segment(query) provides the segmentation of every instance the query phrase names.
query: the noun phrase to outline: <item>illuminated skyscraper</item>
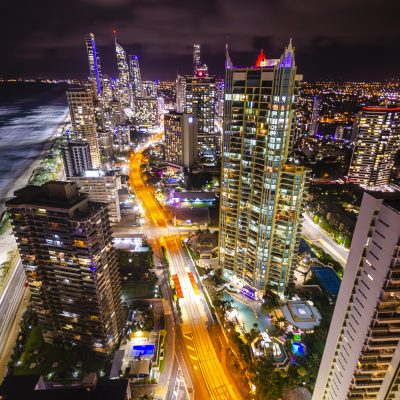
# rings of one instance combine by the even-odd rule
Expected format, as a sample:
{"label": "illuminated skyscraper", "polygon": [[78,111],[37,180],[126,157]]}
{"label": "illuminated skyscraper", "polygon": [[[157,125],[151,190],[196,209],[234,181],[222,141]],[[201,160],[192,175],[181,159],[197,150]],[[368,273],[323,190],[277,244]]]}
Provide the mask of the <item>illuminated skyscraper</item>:
{"label": "illuminated skyscraper", "polygon": [[80,195],[76,185],[69,182],[51,181],[42,186],[28,186],[16,192],[15,197],[7,202],[9,212],[31,295],[31,303],[36,313],[46,342],[53,343],[62,342],[86,348],[98,354],[110,355],[120,338],[125,321],[121,301],[121,290],[116,251],[112,244],[112,237],[107,204],[88,201],[87,195]]}
{"label": "illuminated skyscraper", "polygon": [[89,33],[86,37],[86,45],[88,58],[89,68],[89,75],[91,80],[95,82],[96,86],[97,94],[100,95],[101,93],[101,81],[102,77],[101,72],[100,57],[96,47],[94,35],[93,33]]}
{"label": "illuminated skyscraper", "polygon": [[156,97],[141,97],[135,99],[135,117],[137,125],[141,125],[143,126],[150,127],[159,125],[158,105],[158,101]]}
{"label": "illuminated skyscraper", "polygon": [[116,54],[118,71],[118,90],[119,98],[124,108],[131,108],[132,104],[132,88],[130,83],[129,68],[126,53],[122,46],[118,44],[115,39]]}
{"label": "illuminated skyscraper", "polygon": [[395,156],[400,147],[400,108],[388,107],[364,107],[358,117],[355,144],[353,155],[349,171],[349,177],[350,181],[368,188],[379,188],[389,183],[390,173],[394,163]]}
{"label": "illuminated skyscraper", "polygon": [[81,194],[82,193],[86,193],[90,201],[104,203],[108,203],[109,215],[109,219],[111,223],[117,223],[121,220],[120,206],[118,194],[118,190],[121,189],[121,176],[117,175],[113,172],[105,172],[101,170],[95,170],[91,169],[86,171],[80,176],[70,177],[69,180],[76,183]]}
{"label": "illuminated skyscraper", "polygon": [[170,165],[181,168],[191,168],[197,159],[197,120],[190,115],[176,112],[170,112],[164,115],[165,157],[165,161]]}
{"label": "illuminated skyscraper", "polygon": [[145,97],[157,97],[158,83],[159,82],[155,80],[153,81],[142,81],[142,96]]}
{"label": "illuminated skyscraper", "polygon": [[314,98],[313,108],[312,111],[310,127],[310,135],[314,136],[318,133],[319,121],[319,117],[321,109],[321,101],[316,95]]}
{"label": "illuminated skyscraper", "polygon": [[176,108],[177,112],[183,112],[185,107],[185,96],[186,80],[185,76],[182,76],[178,74],[176,80]]}
{"label": "illuminated skyscraper", "polygon": [[130,76],[132,87],[133,95],[136,97],[141,97],[142,95],[142,84],[141,75],[138,56],[134,55],[130,55],[129,57],[130,69]]}
{"label": "illuminated skyscraper", "polygon": [[199,67],[201,67],[200,45],[201,44],[194,44],[193,47],[193,74],[196,75],[198,71]]}
{"label": "illuminated skyscraper", "polygon": [[400,318],[399,310],[400,290],[400,193],[366,192],[363,198],[349,254],[331,323],[313,395],[313,400],[345,400],[360,399],[383,400],[398,399],[400,392]]}
{"label": "illuminated skyscraper", "polygon": [[215,164],[217,159],[219,147],[219,139],[217,136],[215,124],[217,115],[217,95],[216,80],[215,76],[211,76],[205,75],[203,71],[198,71],[197,76],[186,76],[185,89],[185,105],[184,109],[185,113],[192,115],[197,119],[198,125],[198,149],[199,157],[202,158],[202,162],[207,162],[211,164]]}
{"label": "illuminated skyscraper", "polygon": [[93,168],[100,168],[100,153],[99,144],[96,127],[96,119],[93,95],[91,89],[83,87],[72,88],[67,91],[67,96],[71,120],[74,139],[82,139],[88,141],[92,163]]}
{"label": "illuminated skyscraper", "polygon": [[294,103],[298,93],[301,76],[297,75],[293,49],[290,43],[279,60],[266,60],[263,66],[244,68],[234,67],[227,62],[224,114],[220,212],[220,236],[219,240],[220,262],[226,277],[240,285],[246,286],[255,292],[270,288],[282,294],[293,277],[300,237],[305,193],[307,186],[307,170],[300,166],[288,165],[287,160],[292,145],[294,129]]}

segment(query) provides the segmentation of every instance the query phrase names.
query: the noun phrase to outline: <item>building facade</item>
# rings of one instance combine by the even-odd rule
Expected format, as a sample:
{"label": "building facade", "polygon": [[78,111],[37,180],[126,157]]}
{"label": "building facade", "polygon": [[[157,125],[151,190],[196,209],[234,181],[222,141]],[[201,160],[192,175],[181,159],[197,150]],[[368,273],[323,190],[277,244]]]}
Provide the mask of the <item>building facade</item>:
{"label": "building facade", "polygon": [[78,88],[72,88],[67,91],[67,97],[69,108],[74,139],[82,139],[88,141],[92,163],[93,168],[100,168],[100,151],[96,125],[96,118],[93,94],[90,88],[82,87]]}
{"label": "building facade", "polygon": [[185,96],[186,98],[185,92],[186,84],[186,80],[185,76],[182,76],[178,74],[176,80],[176,111],[179,112],[184,112],[185,106]]}
{"label": "building facade", "polygon": [[97,94],[100,95],[101,93],[101,83],[102,77],[101,70],[100,57],[98,51],[96,47],[95,38],[93,33],[89,33],[86,37],[86,45],[88,58],[89,70],[89,76],[92,81],[95,82]]}
{"label": "building facade", "polygon": [[14,232],[23,264],[31,295],[31,303],[38,317],[45,341],[51,343],[67,343],[72,346],[86,348],[98,354],[109,355],[121,336],[123,326],[125,321],[121,301],[121,290],[116,251],[112,245],[112,238],[107,205],[89,201],[86,195],[79,194],[77,186],[69,182],[52,181],[40,187],[29,186],[16,192],[15,197],[6,203],[11,218]]}
{"label": "building facade", "polygon": [[140,69],[139,60],[138,56],[134,55],[130,55],[129,58],[130,73],[130,77],[132,88],[132,92],[134,97],[141,97],[142,95],[142,82]]}
{"label": "building facade", "polygon": [[399,193],[365,192],[363,199],[340,289],[332,319],[313,395],[314,400],[372,399],[377,400],[399,399],[400,391],[399,383],[400,360],[400,315],[398,311],[400,296],[400,198]]}
{"label": "building facade", "polygon": [[130,81],[129,68],[127,57],[127,55],[123,47],[115,41],[116,54],[118,74],[118,82],[117,86],[118,94],[118,99],[121,103],[123,107],[128,109],[132,107],[132,89]]}
{"label": "building facade", "polygon": [[310,128],[310,135],[314,136],[318,134],[319,122],[319,117],[321,109],[322,103],[321,104],[321,99],[316,96],[315,95],[314,99],[311,117]]}
{"label": "building facade", "polygon": [[164,115],[164,126],[165,148],[165,161],[170,165],[181,168],[186,168],[190,169],[197,160],[197,120],[190,115],[171,111],[167,114]]}
{"label": "building facade", "polygon": [[358,116],[358,121],[356,125],[357,133],[356,131],[355,145],[349,171],[349,180],[366,188],[377,188],[385,186],[389,183],[390,174],[394,164],[395,156],[400,147],[400,108],[388,107],[364,107],[362,111]]}
{"label": "building facade", "polygon": [[140,97],[135,99],[135,116],[136,124],[150,127],[159,125],[158,104],[158,99],[155,97]]}
{"label": "building facade", "polygon": [[67,178],[74,176],[81,176],[87,169],[92,169],[92,165],[89,146],[88,142],[81,140],[69,140],[61,145],[61,152],[63,160],[64,172]]}
{"label": "building facade", "polygon": [[185,113],[192,115],[197,119],[198,125],[198,149],[199,157],[203,158],[212,164],[215,163],[219,154],[220,144],[219,136],[216,132],[217,104],[217,95],[216,80],[215,76],[209,76],[200,71],[194,76],[186,76],[185,87],[185,105],[184,109]]}
{"label": "building facade", "polygon": [[76,183],[80,192],[87,194],[90,201],[104,203],[108,203],[109,213],[109,219],[111,223],[118,223],[121,219],[120,205],[119,203],[118,190],[121,189],[121,177],[113,173],[106,173],[100,170],[86,170],[82,176],[71,177],[69,180]]}
{"label": "building facade", "polygon": [[294,103],[298,92],[301,76],[297,75],[293,49],[290,43],[279,60],[266,60],[264,66],[244,68],[236,68],[227,63],[226,78],[220,209],[220,237],[219,241],[220,263],[226,277],[241,286],[247,286],[256,291],[263,291],[267,288],[283,294],[288,284],[292,281],[298,248],[304,199],[307,188],[307,170],[299,166],[288,165],[287,158],[292,145],[294,126]]}

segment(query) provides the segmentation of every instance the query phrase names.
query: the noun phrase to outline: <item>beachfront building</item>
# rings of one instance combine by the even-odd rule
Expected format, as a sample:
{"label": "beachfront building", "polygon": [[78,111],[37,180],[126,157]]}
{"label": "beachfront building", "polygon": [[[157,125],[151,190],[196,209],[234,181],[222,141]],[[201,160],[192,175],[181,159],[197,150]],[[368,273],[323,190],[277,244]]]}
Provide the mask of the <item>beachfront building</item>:
{"label": "beachfront building", "polygon": [[381,189],[389,183],[390,174],[394,163],[395,157],[400,147],[400,108],[396,107],[364,107],[358,116],[356,127],[355,145],[352,159],[349,171],[349,180],[368,189]]}
{"label": "beachfront building", "polygon": [[305,195],[307,190],[308,172],[304,167],[288,164],[288,155],[292,147],[294,130],[294,103],[298,93],[301,76],[296,73],[293,47],[290,42],[280,59],[268,60],[264,58],[254,66],[245,68],[233,67],[228,54],[227,58],[222,165],[220,211],[219,263],[228,279],[256,295],[261,294],[267,289],[283,294],[293,277],[299,244]]}
{"label": "beachfront building", "polygon": [[164,127],[165,149],[165,162],[172,166],[179,168],[186,168],[190,169],[197,160],[197,121],[193,116],[186,114],[172,111],[164,115]]}
{"label": "beachfront building", "polygon": [[117,85],[118,93],[118,99],[121,103],[123,107],[128,109],[132,107],[132,87],[130,81],[129,71],[129,67],[126,53],[122,46],[115,41],[115,45],[117,62],[118,76],[118,81]]}
{"label": "beachfront building", "polygon": [[31,295],[31,303],[38,317],[45,341],[51,343],[63,343],[88,349],[98,354],[110,355],[121,336],[124,320],[124,315],[121,302],[121,290],[116,251],[113,247],[108,208],[106,204],[89,201],[87,194],[79,194],[77,185],[70,182],[52,181],[40,186],[28,186],[15,192],[15,197],[6,203],[23,264]]}
{"label": "beachfront building", "polygon": [[87,170],[92,168],[92,163],[90,154],[90,150],[88,142],[81,140],[68,140],[61,145],[61,151],[63,162],[64,169],[64,173],[67,178],[75,176],[80,176]]}
{"label": "beachfront building", "polygon": [[69,180],[76,183],[81,193],[87,193],[89,200],[96,202],[107,203],[109,211],[109,219],[111,223],[117,223],[121,220],[120,203],[119,204],[118,190],[121,189],[121,177],[113,172],[105,172],[101,170],[86,170],[82,176],[71,177]]}
{"label": "beachfront building", "polygon": [[99,143],[96,126],[96,121],[95,108],[92,89],[85,87],[78,87],[76,88],[72,88],[67,91],[67,96],[71,120],[72,128],[74,139],[84,140],[88,142],[90,150],[90,154],[93,168],[99,168],[101,164]]}
{"label": "beachfront building", "polygon": [[327,338],[313,395],[313,400],[324,400],[363,399],[386,400],[399,398],[400,344],[400,315],[398,311],[400,292],[400,193],[374,192],[364,194],[344,274]]}

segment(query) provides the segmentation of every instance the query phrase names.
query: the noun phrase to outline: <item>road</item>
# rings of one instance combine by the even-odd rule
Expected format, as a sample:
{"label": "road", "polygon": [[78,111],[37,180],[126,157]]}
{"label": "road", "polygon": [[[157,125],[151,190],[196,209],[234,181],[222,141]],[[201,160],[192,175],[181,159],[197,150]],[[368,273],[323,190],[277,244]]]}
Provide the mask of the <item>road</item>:
{"label": "road", "polygon": [[302,231],[303,235],[325,251],[325,252],[329,254],[344,267],[347,261],[349,250],[340,245],[333,240],[325,231],[321,229],[319,225],[314,223],[310,217],[306,214],[304,214],[304,221]]}
{"label": "road", "polygon": [[25,285],[25,276],[21,260],[20,259],[12,272],[8,282],[1,295],[0,296],[0,343],[1,375],[4,375],[4,365],[6,365],[10,354],[10,346],[13,347],[14,341],[9,340],[13,333],[18,333],[19,326],[16,323],[18,312],[26,290]]}
{"label": "road", "polygon": [[[204,400],[208,398],[218,400],[235,400],[240,398],[230,383],[222,366],[218,359],[210,338],[206,325],[208,319],[204,304],[201,298],[202,294],[195,290],[188,274],[190,270],[185,261],[179,231],[168,227],[166,213],[154,197],[154,190],[145,184],[142,178],[140,167],[143,161],[142,150],[130,156],[130,184],[135,193],[137,199],[141,204],[151,227],[148,231],[155,240],[157,245],[161,244],[165,247],[169,261],[171,275],[177,275],[182,289],[183,298],[179,302],[182,310],[181,341],[185,344],[185,348],[181,348],[185,364],[189,369],[188,373],[193,384],[196,398]],[[158,231],[163,235],[157,235]]]}

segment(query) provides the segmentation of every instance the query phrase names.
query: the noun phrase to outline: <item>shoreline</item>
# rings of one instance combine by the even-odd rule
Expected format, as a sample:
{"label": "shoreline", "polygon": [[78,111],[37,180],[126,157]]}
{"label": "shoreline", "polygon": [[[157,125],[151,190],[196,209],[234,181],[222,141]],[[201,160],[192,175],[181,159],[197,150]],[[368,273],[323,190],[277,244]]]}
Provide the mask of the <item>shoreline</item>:
{"label": "shoreline", "polygon": [[51,135],[44,144],[42,149],[36,159],[32,161],[28,168],[19,175],[10,185],[8,189],[4,192],[4,196],[0,196],[3,200],[0,205],[0,215],[2,215],[5,210],[5,201],[13,197],[15,191],[27,185],[31,179],[35,171],[41,164],[43,160],[46,156],[50,152],[55,141],[59,137],[60,137],[67,124],[69,116],[68,109],[65,110],[65,111],[63,120],[55,127]]}

